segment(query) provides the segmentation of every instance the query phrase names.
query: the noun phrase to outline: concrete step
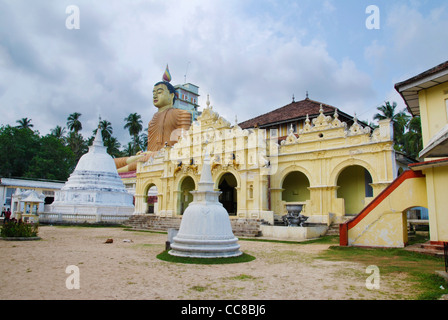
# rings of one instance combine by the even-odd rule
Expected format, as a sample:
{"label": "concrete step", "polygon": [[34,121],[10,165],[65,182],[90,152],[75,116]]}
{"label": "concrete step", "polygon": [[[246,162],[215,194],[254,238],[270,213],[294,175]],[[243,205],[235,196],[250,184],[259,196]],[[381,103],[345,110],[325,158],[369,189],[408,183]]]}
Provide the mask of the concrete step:
{"label": "concrete step", "polygon": [[423,244],[421,243],[407,246],[405,249],[409,251],[417,252],[427,254],[438,256],[443,256],[444,254],[444,250],[443,245],[439,244],[434,244],[429,241]]}
{"label": "concrete step", "polygon": [[[179,229],[181,222],[182,217],[162,217],[154,215],[133,215],[123,224],[136,229],[142,229],[162,231],[166,231],[170,228]],[[233,232],[235,236],[244,237],[257,237],[261,236],[261,225],[264,221],[260,219],[230,219],[231,224]]]}

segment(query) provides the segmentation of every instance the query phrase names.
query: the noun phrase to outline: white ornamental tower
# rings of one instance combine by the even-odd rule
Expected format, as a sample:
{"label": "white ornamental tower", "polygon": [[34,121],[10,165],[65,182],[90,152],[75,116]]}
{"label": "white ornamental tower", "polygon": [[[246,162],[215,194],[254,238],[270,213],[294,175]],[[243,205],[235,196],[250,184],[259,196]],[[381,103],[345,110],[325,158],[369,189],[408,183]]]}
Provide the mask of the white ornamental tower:
{"label": "white ornamental tower", "polygon": [[55,200],[50,206],[51,212],[58,213],[83,214],[84,216],[93,215],[99,217],[102,215],[132,215],[134,210],[133,201],[133,197],[126,189],[118,174],[113,158],[107,152],[102,139],[100,130],[98,129],[95,139],[87,154],[83,155],[80,159],[74,171],[60,191],[56,191]]}
{"label": "white ornamental tower", "polygon": [[239,250],[238,238],[234,237],[228,213],[218,199],[220,191],[214,191],[214,184],[212,178],[210,164],[210,158],[207,151],[204,160],[198,190],[191,192],[194,198],[185,211],[181,223],[179,231],[173,240],[169,254],[176,256],[204,258],[221,258],[238,256],[243,253]]}

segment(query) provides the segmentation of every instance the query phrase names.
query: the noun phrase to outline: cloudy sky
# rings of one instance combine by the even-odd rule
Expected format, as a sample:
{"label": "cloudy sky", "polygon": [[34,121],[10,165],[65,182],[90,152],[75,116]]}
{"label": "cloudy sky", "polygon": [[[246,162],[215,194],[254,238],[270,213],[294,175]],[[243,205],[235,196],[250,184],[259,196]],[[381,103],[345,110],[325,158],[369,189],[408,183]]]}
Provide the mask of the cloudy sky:
{"label": "cloudy sky", "polygon": [[[94,1],[72,0],[0,0],[0,125],[17,125],[16,120],[27,117],[32,120],[35,129],[44,135],[57,125],[65,126],[68,114],[80,112],[84,137],[89,137],[97,124],[99,115],[112,123],[113,133],[123,144],[131,139],[124,127],[124,118],[135,112],[141,114],[145,127],[156,110],[152,103],[152,86],[160,80],[168,63],[174,85],[189,82],[199,86],[201,111],[205,106],[207,93],[215,110],[233,123],[236,115],[240,122],[290,103],[294,94],[296,101],[304,99],[308,90],[310,98],[332,105],[363,120],[371,120],[376,108],[386,101],[396,101],[401,109],[404,103],[393,88],[394,84],[448,60],[448,2],[444,0],[368,0],[158,0],[98,0]],[[75,22],[71,5],[79,9],[79,29],[66,28]],[[365,13],[369,4],[379,8],[379,20],[369,20],[373,12]],[[378,24],[379,29],[366,28],[366,21]]]}

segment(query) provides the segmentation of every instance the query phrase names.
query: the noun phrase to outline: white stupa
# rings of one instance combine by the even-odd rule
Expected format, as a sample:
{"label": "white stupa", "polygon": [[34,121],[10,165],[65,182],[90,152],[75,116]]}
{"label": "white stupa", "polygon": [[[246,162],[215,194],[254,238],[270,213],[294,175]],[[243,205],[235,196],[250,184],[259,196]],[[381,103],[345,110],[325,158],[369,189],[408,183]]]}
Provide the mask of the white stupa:
{"label": "white stupa", "polygon": [[[102,139],[100,130],[98,130],[93,143],[89,148],[89,152],[81,157],[74,171],[60,191],[55,192],[55,200],[50,206],[51,212],[65,214],[70,213],[74,214],[91,215],[98,217],[102,215],[132,215],[134,210],[133,197],[126,189],[118,173],[113,159],[107,152]],[[101,218],[97,218],[96,221],[101,221]]]}
{"label": "white stupa", "polygon": [[206,258],[213,258],[218,257],[222,258],[229,257],[238,256],[243,253],[239,250],[238,238],[234,237],[228,213],[218,199],[220,191],[214,191],[214,185],[211,174],[210,161],[208,153],[206,153],[202,169],[201,176],[197,191],[191,191],[194,198],[185,211],[177,235],[173,238],[173,242],[169,254],[176,256]]}

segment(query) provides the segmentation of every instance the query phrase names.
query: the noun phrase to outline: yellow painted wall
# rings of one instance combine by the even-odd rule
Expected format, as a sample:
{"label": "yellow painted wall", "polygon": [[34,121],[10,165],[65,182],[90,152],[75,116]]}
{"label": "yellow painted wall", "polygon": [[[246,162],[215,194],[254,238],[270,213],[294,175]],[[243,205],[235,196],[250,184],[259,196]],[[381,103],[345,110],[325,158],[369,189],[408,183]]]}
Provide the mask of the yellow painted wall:
{"label": "yellow painted wall", "polygon": [[430,241],[448,241],[448,166],[431,168],[423,171],[426,176],[429,221],[430,227]]}
{"label": "yellow painted wall", "polygon": [[[430,231],[430,235],[431,241],[448,241],[448,167],[437,167],[424,170],[427,180],[428,211],[429,215]],[[448,122],[448,113],[446,100],[448,99],[448,81],[431,88],[419,91],[419,103],[422,125],[423,145],[426,147],[431,138],[441,130]],[[437,158],[425,158],[426,162]]]}
{"label": "yellow painted wall", "polygon": [[282,187],[284,190],[282,193],[282,200],[288,202],[302,202],[310,199],[310,192],[308,188],[310,187],[309,181],[307,177],[301,172],[292,172],[287,175],[284,180]]}
{"label": "yellow painted wall", "polygon": [[448,82],[447,82],[419,92],[419,101],[421,118],[423,141],[423,145],[426,146],[429,140],[445,126],[448,122],[448,117],[445,99],[448,99]]}
{"label": "yellow painted wall", "polygon": [[366,184],[365,173],[366,169],[360,166],[351,166],[344,169],[341,173],[338,178],[337,184],[339,187],[337,191],[337,198],[343,198],[345,203],[345,214],[357,214],[364,208],[367,203],[365,202],[366,194]]}
{"label": "yellow painted wall", "polygon": [[403,247],[407,241],[406,210],[411,207],[419,206],[426,207],[428,206],[426,195],[426,181],[424,177],[419,178],[412,178],[406,180],[385,199],[382,201],[354,227],[348,230],[348,244],[355,246],[395,247]]}

